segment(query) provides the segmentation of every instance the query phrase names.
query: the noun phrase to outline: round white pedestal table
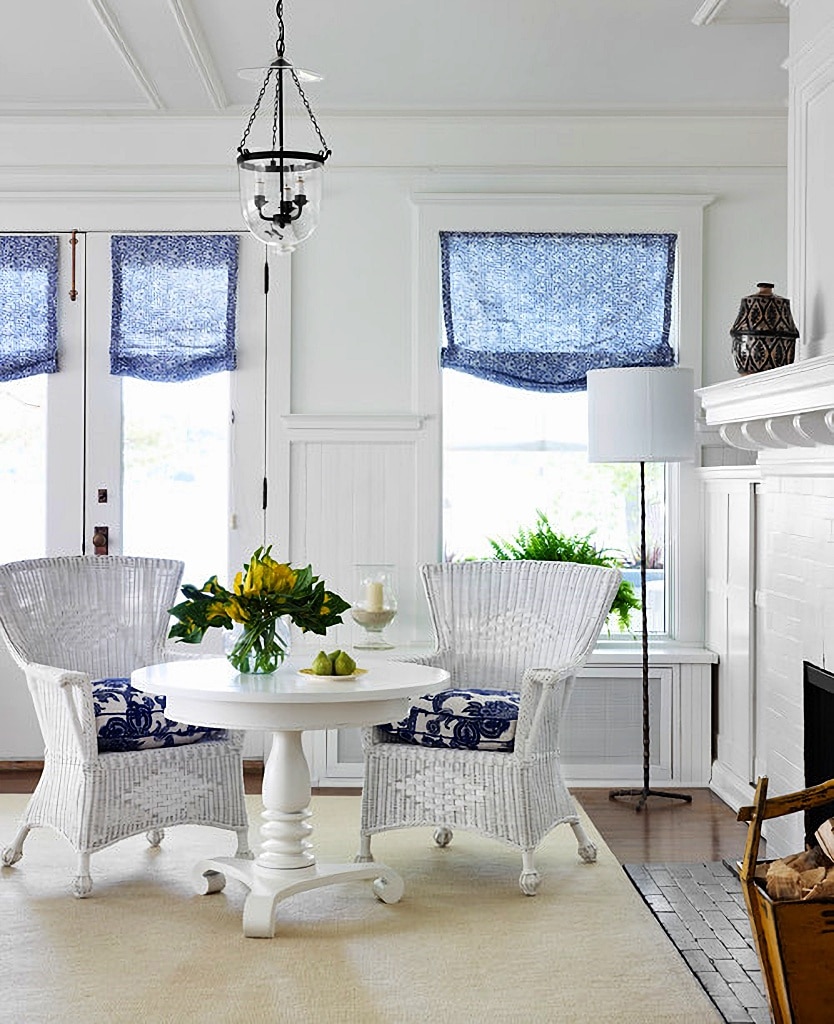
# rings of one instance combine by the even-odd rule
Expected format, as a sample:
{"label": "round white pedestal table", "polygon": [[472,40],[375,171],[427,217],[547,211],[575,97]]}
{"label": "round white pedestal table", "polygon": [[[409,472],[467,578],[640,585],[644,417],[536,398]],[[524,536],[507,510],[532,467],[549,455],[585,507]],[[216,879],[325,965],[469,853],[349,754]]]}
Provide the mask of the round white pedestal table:
{"label": "round white pedestal table", "polygon": [[265,767],[262,791],[263,806],[260,849],[253,861],[228,856],[202,860],[194,871],[197,883],[206,894],[224,889],[227,874],[249,887],[243,914],[244,936],[273,938],[275,931],[275,907],[283,898],[332,883],[372,878],[374,893],[386,903],[398,903],[405,887],[398,873],[381,863],[322,864],[316,861],[312,840],[310,771],[301,742],[302,731],[377,724],[403,718],[413,698],[448,686],[449,674],[441,669],[369,658],[368,671],[349,680],[306,676],[297,671],[306,663],[290,660],[272,675],[238,674],[225,658],[176,661],[149,666],[132,672],[132,684],[140,690],[166,697],[166,716],[178,721],[221,728],[271,730],[274,737]]}

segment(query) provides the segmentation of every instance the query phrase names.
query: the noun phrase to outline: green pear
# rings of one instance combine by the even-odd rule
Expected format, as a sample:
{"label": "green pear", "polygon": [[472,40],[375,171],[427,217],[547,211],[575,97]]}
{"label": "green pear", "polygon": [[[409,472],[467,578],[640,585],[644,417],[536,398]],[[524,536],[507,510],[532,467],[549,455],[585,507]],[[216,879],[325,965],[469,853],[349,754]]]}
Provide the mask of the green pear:
{"label": "green pear", "polygon": [[340,651],[334,663],[334,671],[336,675],[343,676],[351,675],[354,671],[356,667],[355,661],[344,651]]}
{"label": "green pear", "polygon": [[335,662],[337,657],[342,653],[340,649],[337,649],[327,654],[327,656],[330,660],[331,666],[331,674],[335,674]]}
{"label": "green pear", "polygon": [[328,675],[332,674],[332,664],[329,657],[324,651],[320,651],[316,656],[311,665],[312,672],[317,675]]}

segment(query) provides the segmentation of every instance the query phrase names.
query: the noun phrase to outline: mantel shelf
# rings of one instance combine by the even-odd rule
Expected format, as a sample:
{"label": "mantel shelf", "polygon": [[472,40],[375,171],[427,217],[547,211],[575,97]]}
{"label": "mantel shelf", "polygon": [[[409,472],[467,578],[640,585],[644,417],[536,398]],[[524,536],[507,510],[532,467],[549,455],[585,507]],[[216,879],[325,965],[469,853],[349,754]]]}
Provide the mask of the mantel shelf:
{"label": "mantel shelf", "polygon": [[751,451],[805,449],[834,445],[834,355],[826,355],[706,387],[698,390],[707,424],[718,427],[723,440],[734,447]]}

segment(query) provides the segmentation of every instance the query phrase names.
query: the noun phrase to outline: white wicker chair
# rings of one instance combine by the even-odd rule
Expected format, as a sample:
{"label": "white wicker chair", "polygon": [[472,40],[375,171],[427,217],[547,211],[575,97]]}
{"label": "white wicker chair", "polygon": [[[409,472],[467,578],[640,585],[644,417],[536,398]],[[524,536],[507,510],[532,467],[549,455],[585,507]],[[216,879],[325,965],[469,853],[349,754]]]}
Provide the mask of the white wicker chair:
{"label": "white wicker chair", "polygon": [[564,781],[559,752],[560,728],[575,678],[593,648],[622,579],[616,569],[560,562],[492,561],[425,565],[421,571],[436,640],[435,654],[406,660],[446,668],[451,676],[449,687],[521,691],[514,746],[510,751],[435,748],[399,741],[378,727],[363,730],[365,765],[359,860],[371,860],[370,835],[400,827],[435,826],[434,840],[443,847],[451,840],[453,827],[474,831],[518,847],[522,853],[521,891],[534,896],[541,879],[534,865],[534,850],[550,830],[564,821],[572,825],[583,861],[595,861],[597,850],[584,831]]}
{"label": "white wicker chair", "polygon": [[13,844],[2,852],[2,863],[9,866],[21,859],[24,841],[33,827],[50,826],[63,835],[78,853],[78,872],[71,889],[80,898],[91,892],[90,854],[128,836],[146,832],[151,845],[158,845],[167,826],[186,823],[210,825],[237,832],[237,856],[250,857],[242,771],[242,733],[227,733],[227,738],[169,747],[101,753],[98,749],[91,680],[128,677],[133,669],[177,657],[164,649],[169,619],[167,610],[175,603],[184,563],[172,560],[119,556],[65,556],[0,564],[0,630],[16,662],[24,670],[46,746],[43,774],[27,806]]}

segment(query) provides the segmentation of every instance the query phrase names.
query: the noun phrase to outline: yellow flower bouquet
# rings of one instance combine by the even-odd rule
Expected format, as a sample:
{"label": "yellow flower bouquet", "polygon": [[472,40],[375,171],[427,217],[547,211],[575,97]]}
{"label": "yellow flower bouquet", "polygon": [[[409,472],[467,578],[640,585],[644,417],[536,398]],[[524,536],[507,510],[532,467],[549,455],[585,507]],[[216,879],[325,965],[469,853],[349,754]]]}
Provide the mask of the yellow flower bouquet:
{"label": "yellow flower bouquet", "polygon": [[342,622],[341,613],[350,607],[349,602],[325,588],[324,582],[314,575],[312,567],[297,569],[272,559],[269,547],[257,549],[235,578],[232,591],[222,586],[214,575],[201,588],[188,584],[181,588],[186,600],[170,609],[170,614],[179,621],[171,626],[168,636],[185,643],[199,644],[210,627],[232,628],[239,623],[243,630],[226,657],[240,673],[267,673],[275,671],[283,661],[289,649],[289,628],[281,629],[281,622],[291,621],[303,631],[324,634],[328,627]]}

